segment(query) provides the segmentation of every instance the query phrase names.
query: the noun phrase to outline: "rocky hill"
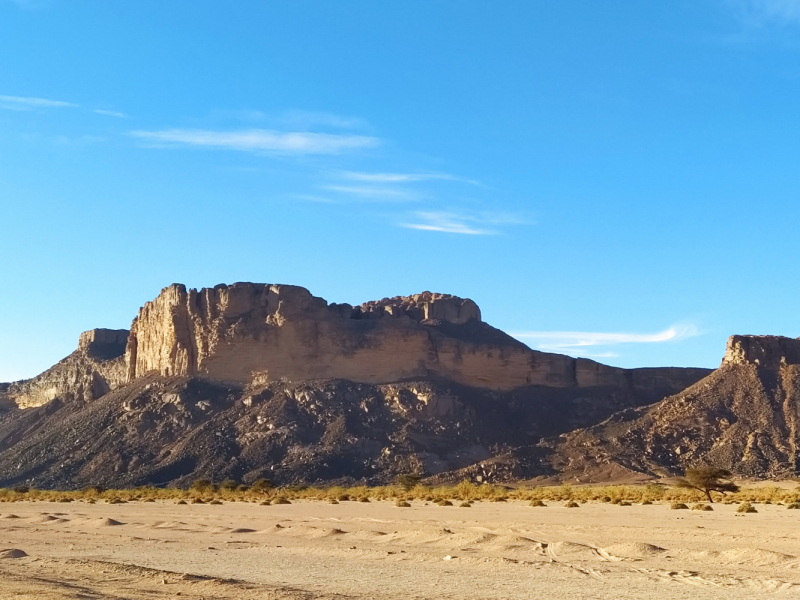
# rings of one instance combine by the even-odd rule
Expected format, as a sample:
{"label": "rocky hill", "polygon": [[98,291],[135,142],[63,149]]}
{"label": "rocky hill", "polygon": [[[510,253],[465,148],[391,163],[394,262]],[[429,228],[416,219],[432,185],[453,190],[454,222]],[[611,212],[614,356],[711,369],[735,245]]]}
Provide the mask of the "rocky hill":
{"label": "rocky hill", "polygon": [[95,329],[82,333],[79,338],[78,348],[66,358],[35,378],[12,383],[0,384],[0,408],[26,408],[43,405],[55,399],[66,401],[75,399],[88,400],[99,398],[111,390],[127,383],[127,377],[124,356],[129,330]]}
{"label": "rocky hill", "polygon": [[775,336],[731,336],[721,367],[689,388],[648,407],[622,411],[598,425],[543,442],[539,449],[547,455],[544,463],[549,464],[553,472],[588,480],[631,473],[675,476],[687,467],[709,464],[726,468],[741,476],[768,478],[796,476],[800,467],[800,340]]}
{"label": "rocky hill", "polygon": [[77,487],[88,485],[184,484],[197,477],[252,479],[265,476],[282,483],[349,481],[387,482],[400,472],[422,472],[442,478],[467,467],[483,480],[509,479],[542,469],[534,463],[496,461],[514,448],[533,447],[540,439],[598,423],[619,410],[647,405],[687,387],[710,373],[703,369],[617,369],[588,360],[535,351],[482,321],[479,307],[470,300],[431,292],[356,305],[329,304],[296,286],[243,283],[195,291],[176,284],[165,289],[154,301],[146,303],[128,330],[94,330],[81,335],[78,350],[38,377],[0,387],[0,399],[13,408],[0,418],[0,486],[25,482],[48,487]]}

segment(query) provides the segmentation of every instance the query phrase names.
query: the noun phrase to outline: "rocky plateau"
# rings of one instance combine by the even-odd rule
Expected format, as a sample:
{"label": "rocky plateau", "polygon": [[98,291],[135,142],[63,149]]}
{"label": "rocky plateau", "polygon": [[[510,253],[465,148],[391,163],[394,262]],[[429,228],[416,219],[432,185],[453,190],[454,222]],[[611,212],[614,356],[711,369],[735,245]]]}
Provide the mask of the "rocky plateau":
{"label": "rocky plateau", "polygon": [[348,482],[385,483],[402,473],[424,473],[432,483],[468,478],[478,481],[510,481],[548,475],[585,481],[635,474],[646,476],[670,475],[694,464],[716,463],[742,475],[774,477],[797,473],[800,340],[765,336],[732,336],[720,369],[619,369],[588,360],[535,351],[483,321],[474,301],[431,292],[352,305],[330,304],[298,286],[240,283],[193,290],[175,283],[141,308],[129,330],[93,330],[80,335],[78,350],[39,376],[0,387],[0,486],[31,484],[41,487],[184,485],[199,477],[252,481],[262,476],[284,484]]}

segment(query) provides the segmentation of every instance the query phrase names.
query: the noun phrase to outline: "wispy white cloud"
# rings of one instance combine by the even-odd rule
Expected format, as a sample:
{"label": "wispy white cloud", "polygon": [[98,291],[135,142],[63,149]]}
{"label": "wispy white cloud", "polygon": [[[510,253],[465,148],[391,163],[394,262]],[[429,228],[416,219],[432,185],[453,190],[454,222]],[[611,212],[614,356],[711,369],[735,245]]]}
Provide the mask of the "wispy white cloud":
{"label": "wispy white cloud", "polygon": [[800,0],[727,0],[727,4],[733,8],[745,22],[755,25],[762,25],[766,23],[789,24],[800,24]]}
{"label": "wispy white cloud", "polygon": [[656,333],[620,333],[598,332],[554,331],[526,331],[510,333],[512,336],[522,341],[531,342],[539,349],[566,351],[598,346],[610,346],[622,344],[643,344],[673,342],[700,334],[698,328],[691,324],[675,324],[664,330]]}
{"label": "wispy white cloud", "polygon": [[119,112],[101,109],[94,109],[93,112],[100,115],[109,116],[120,118],[127,118],[126,114]]}
{"label": "wispy white cloud", "polygon": [[315,195],[303,194],[296,194],[291,197],[297,199],[312,202],[330,204],[339,204],[342,202],[327,197]]}
{"label": "wispy white cloud", "polygon": [[360,200],[395,201],[413,201],[419,198],[418,194],[407,190],[382,186],[361,186],[355,185],[351,186],[341,185],[323,185],[319,188],[346,196],[355,197]]}
{"label": "wispy white cloud", "polygon": [[0,95],[0,108],[14,110],[30,110],[38,108],[60,108],[77,107],[77,104],[62,101],[32,97],[20,97],[16,96]]}
{"label": "wispy white cloud", "polygon": [[495,230],[488,229],[481,226],[479,220],[473,216],[444,211],[419,211],[414,213],[413,221],[399,223],[401,227],[425,231],[470,235],[487,235],[499,233]]}
{"label": "wispy white cloud", "polygon": [[159,131],[131,131],[130,135],[157,145],[172,146],[193,146],[288,155],[323,154],[338,154],[345,151],[362,149],[377,146],[381,141],[374,137],[354,135],[340,135],[306,132],[285,132],[263,129],[253,129],[241,131],[219,131],[188,129],[170,129]]}
{"label": "wispy white cloud", "polygon": [[285,112],[280,120],[286,125],[301,128],[308,128],[317,126],[328,127],[343,129],[357,129],[367,127],[367,122],[360,118],[344,116],[323,112],[317,112],[297,110]]}
{"label": "wispy white cloud", "polygon": [[433,180],[441,180],[460,181],[476,185],[480,184],[476,181],[454,176],[449,174],[435,173],[375,173],[353,172],[344,172],[343,176],[348,179],[359,181],[381,183],[396,183],[415,182]]}
{"label": "wispy white cloud", "polygon": [[17,5],[22,8],[35,8],[39,6],[40,2],[37,0],[7,0],[12,3]]}
{"label": "wispy white cloud", "polygon": [[519,215],[494,211],[437,210],[435,211],[418,211],[413,213],[409,219],[399,223],[400,227],[425,231],[471,235],[493,235],[502,233],[502,227],[509,225],[523,225],[532,223]]}

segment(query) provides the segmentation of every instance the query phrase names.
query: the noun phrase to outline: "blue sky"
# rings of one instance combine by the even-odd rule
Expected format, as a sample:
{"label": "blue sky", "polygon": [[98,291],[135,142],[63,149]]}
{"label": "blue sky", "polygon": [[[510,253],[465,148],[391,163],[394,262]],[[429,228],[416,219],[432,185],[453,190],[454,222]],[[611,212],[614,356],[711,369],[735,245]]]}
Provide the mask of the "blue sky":
{"label": "blue sky", "polygon": [[471,297],[481,306],[485,319],[531,345],[621,366],[717,366],[730,333],[800,335],[798,259],[800,168],[800,0],[757,0],[493,2],[277,2],[0,0],[0,382],[33,376],[75,349],[79,332],[94,327],[127,328],[139,307],[173,281],[196,287],[243,281],[298,284],[331,301],[353,303],[429,290]]}

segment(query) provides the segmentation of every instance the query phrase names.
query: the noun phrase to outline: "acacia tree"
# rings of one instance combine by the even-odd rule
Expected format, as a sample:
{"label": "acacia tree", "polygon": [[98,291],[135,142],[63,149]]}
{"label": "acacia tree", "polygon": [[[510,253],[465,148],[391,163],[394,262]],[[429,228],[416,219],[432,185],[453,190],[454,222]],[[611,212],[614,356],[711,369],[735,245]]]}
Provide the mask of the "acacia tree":
{"label": "acacia tree", "polygon": [[725,469],[709,466],[686,469],[684,477],[679,478],[675,481],[675,485],[680,488],[696,489],[704,493],[710,503],[714,503],[710,492],[715,491],[724,495],[727,492],[736,493],[740,488],[730,480],[732,473]]}

